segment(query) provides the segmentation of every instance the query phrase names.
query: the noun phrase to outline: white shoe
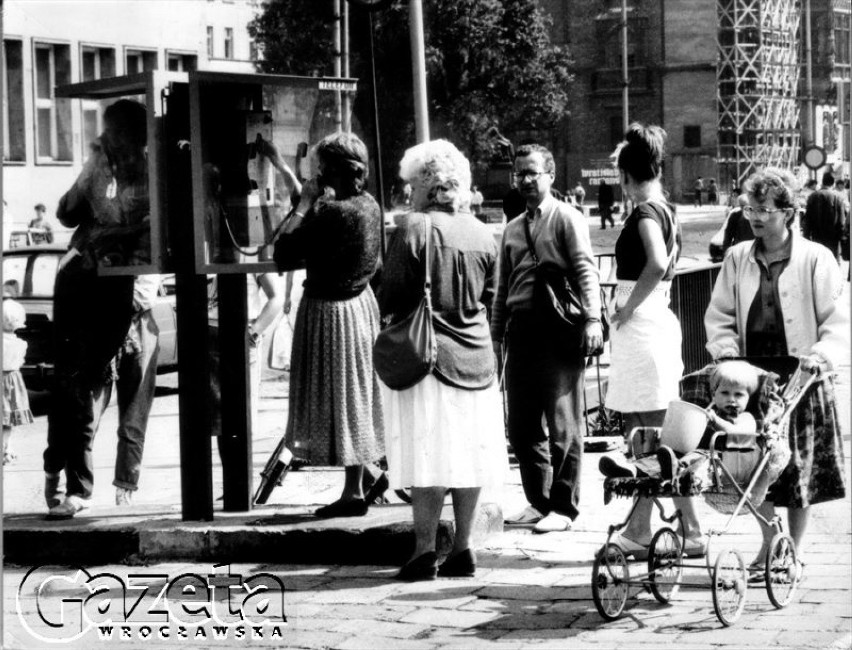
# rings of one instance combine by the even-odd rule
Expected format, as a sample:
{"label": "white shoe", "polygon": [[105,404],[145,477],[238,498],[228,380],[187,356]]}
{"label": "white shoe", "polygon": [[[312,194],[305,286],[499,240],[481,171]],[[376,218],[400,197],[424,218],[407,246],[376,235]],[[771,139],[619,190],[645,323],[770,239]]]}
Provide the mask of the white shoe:
{"label": "white shoe", "polygon": [[65,496],[65,486],[64,475],[60,472],[53,474],[45,472],[45,478],[44,495],[48,509],[52,509],[58,506],[62,503]]}
{"label": "white shoe", "polygon": [[66,497],[62,503],[50,509],[46,518],[56,520],[73,518],[78,513],[83,510],[91,507],[91,499],[86,499],[76,495],[71,495]]}
{"label": "white shoe", "polygon": [[552,511],[534,525],[534,532],[541,534],[551,532],[562,532],[570,530],[573,522],[571,518],[565,515]]}
{"label": "white shoe", "polygon": [[644,544],[627,537],[622,532],[610,538],[610,543],[620,548],[626,558],[632,556],[639,561],[648,559],[650,540]]}
{"label": "white shoe", "polygon": [[519,525],[524,525],[537,524],[545,516],[535,508],[531,506],[527,506],[524,510],[510,517],[506,517],[504,520],[506,524]]}
{"label": "white shoe", "polygon": [[117,487],[116,490],[115,500],[116,506],[132,506],[133,491],[125,488]]}

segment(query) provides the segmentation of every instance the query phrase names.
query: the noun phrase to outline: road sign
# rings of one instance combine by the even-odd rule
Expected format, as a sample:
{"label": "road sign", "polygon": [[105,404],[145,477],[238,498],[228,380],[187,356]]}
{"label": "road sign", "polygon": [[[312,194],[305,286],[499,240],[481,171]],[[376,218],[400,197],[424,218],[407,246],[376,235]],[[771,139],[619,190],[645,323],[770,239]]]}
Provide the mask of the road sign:
{"label": "road sign", "polygon": [[812,170],[818,170],[826,164],[827,160],[827,156],[825,150],[819,146],[813,145],[806,149],[804,153],[804,164]]}

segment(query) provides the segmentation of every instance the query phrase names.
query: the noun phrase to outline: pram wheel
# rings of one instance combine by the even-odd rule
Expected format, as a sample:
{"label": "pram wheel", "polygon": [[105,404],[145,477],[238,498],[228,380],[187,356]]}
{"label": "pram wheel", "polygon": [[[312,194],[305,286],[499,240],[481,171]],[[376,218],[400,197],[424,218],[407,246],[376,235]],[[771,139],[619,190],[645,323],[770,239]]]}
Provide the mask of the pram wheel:
{"label": "pram wheel", "polygon": [[726,626],[731,626],[738,620],[745,606],[747,591],[747,570],[741,553],[737,550],[725,549],[717,558],[712,576],[713,582],[712,588],[714,609],[719,620]]}
{"label": "pram wheel", "polygon": [[769,599],[776,608],[783,608],[791,602],[798,585],[798,567],[797,554],[794,541],[788,533],[778,533],[772,539],[766,560],[765,575],[766,587]]}
{"label": "pram wheel", "polygon": [[681,546],[678,537],[671,528],[665,527],[658,530],[653,537],[649,549],[648,566],[650,589],[656,599],[663,604],[669,603],[672,597],[677,591],[683,570],[680,564],[681,554]]}
{"label": "pram wheel", "polygon": [[613,544],[609,544],[597,553],[593,565],[592,588],[593,599],[596,607],[601,616],[608,621],[615,620],[622,614],[628,595],[629,572],[626,557],[620,548]]}

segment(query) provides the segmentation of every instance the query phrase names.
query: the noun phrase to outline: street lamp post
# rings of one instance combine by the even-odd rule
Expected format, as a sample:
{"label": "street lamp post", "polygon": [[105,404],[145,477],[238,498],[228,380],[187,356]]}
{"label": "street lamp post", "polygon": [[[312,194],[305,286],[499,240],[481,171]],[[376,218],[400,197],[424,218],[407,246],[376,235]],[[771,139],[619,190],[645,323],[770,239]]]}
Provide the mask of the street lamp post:
{"label": "street lamp post", "polygon": [[417,142],[424,142],[430,139],[429,130],[427,99],[425,61],[425,53],[422,0],[410,0],[409,4],[410,38],[411,43],[414,97],[415,125]]}

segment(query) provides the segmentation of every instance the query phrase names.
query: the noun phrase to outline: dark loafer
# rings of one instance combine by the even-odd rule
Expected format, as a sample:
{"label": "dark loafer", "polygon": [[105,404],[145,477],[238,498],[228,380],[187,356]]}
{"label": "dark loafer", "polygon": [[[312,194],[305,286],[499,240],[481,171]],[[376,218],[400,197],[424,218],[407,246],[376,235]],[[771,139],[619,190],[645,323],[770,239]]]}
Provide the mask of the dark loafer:
{"label": "dark loafer", "polygon": [[396,576],[397,580],[409,582],[420,581],[435,580],[438,573],[437,560],[437,555],[433,552],[427,552],[412,560],[402,567]]}
{"label": "dark loafer", "polygon": [[476,561],[473,553],[470,549],[466,549],[454,555],[449,557],[442,563],[438,569],[438,575],[442,577],[474,577],[476,568]]}
{"label": "dark loafer", "polygon": [[354,517],[357,516],[364,516],[368,511],[368,505],[364,499],[356,499],[354,500],[339,500],[325,506],[318,508],[314,513],[316,517],[321,518]]}

